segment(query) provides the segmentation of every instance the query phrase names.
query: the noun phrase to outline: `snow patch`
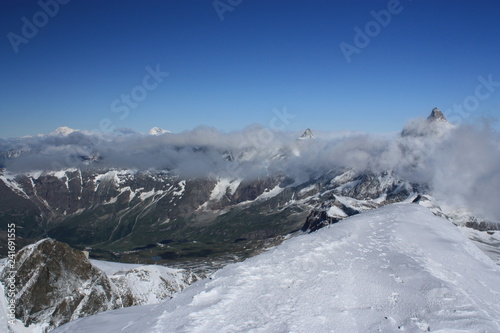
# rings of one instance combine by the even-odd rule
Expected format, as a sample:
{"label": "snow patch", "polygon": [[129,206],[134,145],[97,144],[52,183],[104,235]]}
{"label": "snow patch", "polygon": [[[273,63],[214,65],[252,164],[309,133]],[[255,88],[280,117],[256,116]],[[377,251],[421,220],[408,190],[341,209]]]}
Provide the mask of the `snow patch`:
{"label": "snow patch", "polygon": [[220,200],[223,196],[227,194],[231,195],[235,193],[236,190],[239,186],[241,182],[241,179],[233,179],[233,180],[225,178],[221,178],[223,179],[219,179],[215,186],[210,195],[209,200]]}
{"label": "snow patch", "polygon": [[343,218],[348,216],[343,210],[336,206],[332,206],[328,209],[327,214],[330,217],[341,217]]}
{"label": "snow patch", "polygon": [[187,181],[183,180],[179,182],[178,185],[181,188],[177,191],[174,191],[173,194],[175,196],[181,196],[183,195],[185,191],[186,182]]}
{"label": "snow patch", "polygon": [[261,195],[256,198],[256,200],[268,199],[274,197],[279,194],[285,189],[283,188],[282,188],[278,185],[277,185],[272,189],[266,189]]}

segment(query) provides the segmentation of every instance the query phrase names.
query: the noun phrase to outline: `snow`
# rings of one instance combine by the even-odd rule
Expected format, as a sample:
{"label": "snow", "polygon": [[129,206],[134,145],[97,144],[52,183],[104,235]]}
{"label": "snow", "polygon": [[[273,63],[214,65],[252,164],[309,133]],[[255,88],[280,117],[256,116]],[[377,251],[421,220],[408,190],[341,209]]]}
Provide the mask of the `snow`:
{"label": "snow", "polygon": [[178,185],[180,188],[178,191],[174,191],[173,194],[175,196],[181,196],[183,195],[185,190],[186,182],[187,181],[183,180],[179,182]]}
{"label": "snow", "polygon": [[272,189],[267,189],[260,195],[255,199],[256,201],[264,199],[268,199],[274,197],[280,193],[285,189],[283,188],[282,188],[278,185],[277,185]]}
{"label": "snow", "polygon": [[35,180],[36,180],[45,172],[41,170],[36,170],[34,171],[33,171],[26,173],[27,176]]}
{"label": "snow", "polygon": [[108,312],[75,321],[61,327],[53,332],[320,332],[393,332],[398,331],[417,332],[422,331],[445,332],[500,332],[500,268],[471,242],[450,222],[434,215],[424,207],[414,204],[394,204],[349,218],[313,233],[291,238],[274,249],[240,263],[229,265],[215,273],[212,277],[194,284],[168,301],[154,306],[144,306]]}
{"label": "snow", "polygon": [[94,179],[94,184],[96,184],[96,190],[99,186],[99,183],[102,181],[113,181],[113,182],[115,185],[119,183],[120,181],[119,177],[118,176],[118,171],[114,170],[112,170],[102,174],[97,174]]}
{"label": "snow", "polygon": [[154,196],[156,194],[161,194],[164,192],[162,191],[155,191],[155,189],[153,189],[150,191],[141,193],[139,197],[143,201],[149,198],[150,197]]}
{"label": "snow", "polygon": [[170,131],[163,129],[159,127],[152,127],[148,133],[150,135],[159,136],[157,135],[162,135],[167,133],[171,133]]}
{"label": "snow", "polygon": [[215,185],[210,195],[209,200],[220,200],[227,193],[231,195],[234,194],[234,193],[240,184],[241,183],[241,179],[232,179],[222,178],[218,180],[218,181]]}
{"label": "snow", "polygon": [[316,184],[312,184],[314,185],[311,185],[307,187],[300,190],[298,194],[301,196],[306,194],[312,191],[317,189],[317,185]]}
{"label": "snow", "polygon": [[66,172],[73,172],[77,170],[73,168],[73,169],[62,170],[49,173],[48,174],[52,175],[65,183],[66,187],[68,190],[69,192],[69,179]]}
{"label": "snow", "polygon": [[143,266],[140,264],[133,264],[123,263],[104,261],[100,260],[90,259],[90,262],[96,267],[100,269],[109,276],[123,271],[123,272]]}
{"label": "snow", "polygon": [[473,242],[479,248],[495,262],[500,266],[500,231],[481,231],[466,227],[462,226],[458,226],[459,230]]}
{"label": "snow", "polygon": [[332,206],[328,209],[327,214],[330,217],[347,217],[347,215],[343,210],[336,206]]}
{"label": "snow", "polygon": [[66,136],[76,131],[80,131],[67,127],[68,126],[64,126],[58,128],[53,132],[48,135],[53,136]]}
{"label": "snow", "polygon": [[18,184],[15,180],[15,175],[14,175],[7,173],[2,174],[4,175],[0,175],[0,180],[15,193],[29,200],[29,196],[25,193],[20,184]]}

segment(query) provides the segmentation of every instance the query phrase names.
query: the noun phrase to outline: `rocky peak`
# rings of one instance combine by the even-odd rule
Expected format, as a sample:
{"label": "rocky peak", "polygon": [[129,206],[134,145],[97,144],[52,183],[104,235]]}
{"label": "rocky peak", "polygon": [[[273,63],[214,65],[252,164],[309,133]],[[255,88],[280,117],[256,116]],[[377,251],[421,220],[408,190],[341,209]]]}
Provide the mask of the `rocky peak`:
{"label": "rocky peak", "polygon": [[442,121],[447,122],[447,119],[439,108],[436,107],[432,109],[431,113],[427,119],[429,121]]}
{"label": "rocky peak", "polygon": [[309,139],[314,138],[313,131],[312,133],[311,129],[307,128],[300,137],[300,139]]}
{"label": "rocky peak", "polygon": [[407,124],[403,130],[401,134],[404,137],[429,137],[427,136],[438,137],[450,132],[448,131],[454,127],[451,123],[449,123],[443,113],[439,108],[436,107],[432,109],[431,113],[426,120],[422,119],[416,119]]}
{"label": "rocky peak", "polygon": [[[46,323],[48,329],[62,325],[70,320],[104,311],[121,307],[121,301],[113,292],[111,284],[105,273],[93,266],[85,256],[83,252],[72,248],[68,245],[52,239],[44,239],[20,250],[16,255],[14,268],[15,276],[15,316],[27,326],[38,323]],[[5,283],[6,279],[11,276],[10,271],[4,270],[0,276],[0,280]]]}

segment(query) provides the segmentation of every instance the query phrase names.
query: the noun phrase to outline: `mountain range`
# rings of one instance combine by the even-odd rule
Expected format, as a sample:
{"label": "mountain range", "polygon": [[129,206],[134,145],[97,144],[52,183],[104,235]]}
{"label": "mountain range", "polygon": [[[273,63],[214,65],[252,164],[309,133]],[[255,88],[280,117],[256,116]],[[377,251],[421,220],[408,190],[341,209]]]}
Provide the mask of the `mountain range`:
{"label": "mountain range", "polygon": [[[252,126],[238,133],[221,133],[211,128],[202,127],[186,133],[176,134],[154,127],[148,135],[124,130],[117,133],[94,133],[63,128],[47,136],[0,140],[0,238],[7,239],[7,225],[15,223],[18,246],[67,243],[78,253],[82,250],[88,251],[93,259],[145,264],[159,264],[194,272],[195,276],[207,276],[230,263],[254,256],[295,236],[312,233],[352,216],[399,202],[414,202],[428,208],[433,214],[459,225],[478,229],[464,232],[475,240],[490,257],[498,260],[498,208],[496,204],[499,147],[487,132],[450,124],[440,110],[435,107],[428,118],[410,121],[400,133],[387,135],[372,135],[356,133],[314,133],[309,128],[303,134],[274,131],[261,126]],[[134,296],[136,301],[123,302],[123,293],[113,291],[118,284],[127,285],[121,280],[102,273],[88,262],[89,281],[98,278],[109,287],[105,304],[79,314],[72,309],[58,319],[44,312],[30,310],[17,315],[26,322],[48,322],[51,328],[78,317],[127,305],[144,304],[148,296]],[[0,253],[7,254],[7,248],[2,244]],[[472,161],[466,160],[466,153],[473,156]],[[55,303],[66,296],[57,295]]]}

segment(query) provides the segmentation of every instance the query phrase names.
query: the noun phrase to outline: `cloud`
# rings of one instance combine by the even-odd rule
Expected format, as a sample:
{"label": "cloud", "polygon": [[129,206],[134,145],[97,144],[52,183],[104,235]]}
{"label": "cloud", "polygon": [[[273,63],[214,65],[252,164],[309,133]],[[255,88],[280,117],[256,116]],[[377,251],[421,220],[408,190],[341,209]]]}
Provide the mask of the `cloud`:
{"label": "cloud", "polygon": [[500,209],[497,203],[500,192],[500,155],[499,134],[486,124],[470,125],[455,128],[446,124],[430,124],[425,120],[414,120],[406,128],[405,136],[399,134],[377,135],[354,132],[328,133],[315,133],[316,139],[297,140],[301,133],[276,132],[259,125],[252,125],[240,131],[224,133],[210,127],[200,127],[182,133],[151,136],[123,129],[115,133],[101,134],[85,132],[74,132],[65,136],[47,136],[0,140],[0,164],[12,171],[46,170],[68,168],[115,168],[145,170],[150,169],[170,170],[186,177],[209,177],[256,178],[279,172],[297,180],[307,180],[321,175],[331,170],[355,169],[359,171],[368,170],[374,172],[393,170],[400,176],[413,182],[427,184],[438,198],[459,206],[464,206],[500,220]]}

